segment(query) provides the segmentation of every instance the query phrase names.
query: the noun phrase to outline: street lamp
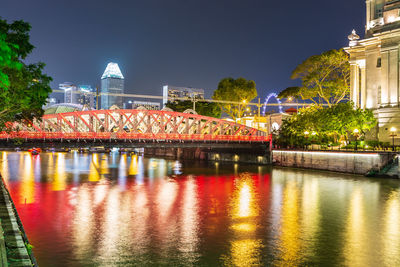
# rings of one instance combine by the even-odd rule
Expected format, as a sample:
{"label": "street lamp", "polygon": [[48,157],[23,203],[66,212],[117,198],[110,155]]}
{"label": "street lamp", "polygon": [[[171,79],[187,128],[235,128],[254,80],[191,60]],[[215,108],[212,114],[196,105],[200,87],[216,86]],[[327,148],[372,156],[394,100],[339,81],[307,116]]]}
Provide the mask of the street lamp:
{"label": "street lamp", "polygon": [[359,131],[357,128],[353,130],[353,135],[355,136],[356,140],[355,147],[355,151],[357,151],[357,145],[359,133]]}
{"label": "street lamp", "polygon": [[391,127],[390,130],[390,135],[392,138],[392,151],[395,151],[394,141],[394,137],[398,135],[396,133],[397,129],[395,127]]}

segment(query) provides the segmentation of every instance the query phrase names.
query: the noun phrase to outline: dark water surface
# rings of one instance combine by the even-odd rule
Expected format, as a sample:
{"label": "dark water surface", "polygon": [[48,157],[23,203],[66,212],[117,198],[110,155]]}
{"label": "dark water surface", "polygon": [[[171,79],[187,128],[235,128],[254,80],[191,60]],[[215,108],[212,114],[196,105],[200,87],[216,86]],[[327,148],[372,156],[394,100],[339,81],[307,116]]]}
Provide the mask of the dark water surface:
{"label": "dark water surface", "polygon": [[40,266],[268,266],[400,266],[400,180],[382,180],[325,172],[275,168],[263,166],[196,162],[185,162],[114,153],[107,154],[45,153],[35,156],[22,152],[0,152],[1,159],[0,171],[8,186]]}

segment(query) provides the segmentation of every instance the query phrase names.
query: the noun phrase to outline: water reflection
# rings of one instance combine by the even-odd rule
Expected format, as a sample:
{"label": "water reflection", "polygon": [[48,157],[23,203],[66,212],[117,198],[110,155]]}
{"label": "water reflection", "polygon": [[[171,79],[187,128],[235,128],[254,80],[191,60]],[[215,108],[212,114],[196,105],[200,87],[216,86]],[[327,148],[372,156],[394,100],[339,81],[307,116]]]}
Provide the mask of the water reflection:
{"label": "water reflection", "polygon": [[377,180],[326,173],[289,170],[238,164],[188,162],[144,157],[135,154],[103,153],[84,154],[78,153],[42,153],[38,157],[25,153],[1,152],[0,170],[10,190],[31,242],[35,245],[34,251],[41,266],[157,266],[161,265],[180,266],[267,266],[316,266],[335,265],[358,266],[400,266],[400,181]]}

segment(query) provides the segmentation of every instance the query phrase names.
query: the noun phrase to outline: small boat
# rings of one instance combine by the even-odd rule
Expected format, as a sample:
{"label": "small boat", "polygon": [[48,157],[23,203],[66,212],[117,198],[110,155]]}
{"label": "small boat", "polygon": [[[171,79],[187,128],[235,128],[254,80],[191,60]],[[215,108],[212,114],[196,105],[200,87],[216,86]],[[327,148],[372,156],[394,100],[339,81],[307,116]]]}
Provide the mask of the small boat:
{"label": "small boat", "polygon": [[42,151],[41,148],[31,148],[33,149],[29,149],[28,152],[29,152],[33,155],[37,155]]}

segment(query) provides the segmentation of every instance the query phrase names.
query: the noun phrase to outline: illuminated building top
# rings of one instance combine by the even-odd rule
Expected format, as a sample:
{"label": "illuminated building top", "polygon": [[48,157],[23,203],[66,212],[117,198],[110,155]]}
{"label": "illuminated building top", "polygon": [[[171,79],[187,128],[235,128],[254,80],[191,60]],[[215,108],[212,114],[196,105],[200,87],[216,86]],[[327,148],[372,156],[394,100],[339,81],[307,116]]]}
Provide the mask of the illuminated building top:
{"label": "illuminated building top", "polygon": [[119,67],[117,63],[109,62],[101,78],[102,79],[111,78],[124,79],[124,76],[123,76]]}

